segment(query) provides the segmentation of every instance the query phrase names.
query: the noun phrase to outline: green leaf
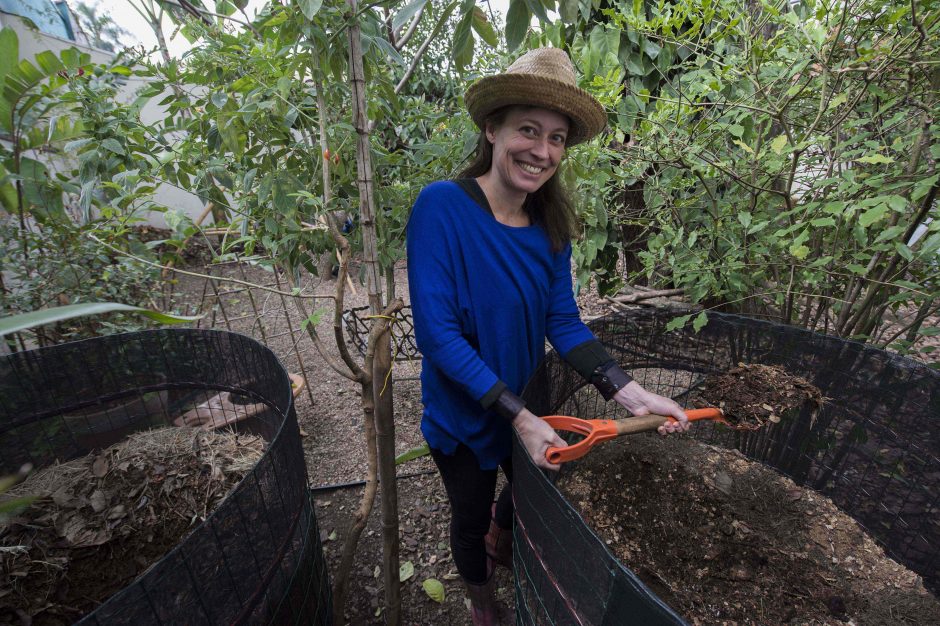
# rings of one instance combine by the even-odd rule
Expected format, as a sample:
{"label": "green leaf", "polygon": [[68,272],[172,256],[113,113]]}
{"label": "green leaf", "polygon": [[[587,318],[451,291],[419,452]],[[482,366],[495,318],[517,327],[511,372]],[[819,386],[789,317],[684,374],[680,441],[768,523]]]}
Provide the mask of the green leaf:
{"label": "green leaf", "polygon": [[426,594],[434,601],[438,603],[443,603],[445,596],[445,590],[443,585],[438,579],[430,578],[423,581],[422,586]]}
{"label": "green leaf", "polygon": [[746,211],[743,211],[739,213],[738,212],[737,217],[738,221],[746,228],[748,228],[752,222],[752,216],[750,212]]}
{"label": "green leaf", "polygon": [[452,53],[455,63],[459,69],[462,69],[471,63],[473,56],[474,40],[471,32],[473,16],[473,7],[465,15],[460,18],[454,31],[452,46]]}
{"label": "green leaf", "polygon": [[45,50],[36,55],[35,61],[47,76],[50,76],[66,68],[65,67],[57,56],[49,50]]}
{"label": "green leaf", "polygon": [[879,153],[875,153],[857,159],[855,160],[862,163],[871,164],[889,164],[894,162],[894,159]]}
{"label": "green leaf", "polygon": [[694,332],[698,333],[708,322],[708,318],[706,312],[702,311],[693,321],[693,328]]}
{"label": "green leaf", "polygon": [[577,20],[579,9],[579,0],[559,0],[559,14],[564,24],[572,24]]}
{"label": "green leaf", "polygon": [[737,145],[743,149],[750,154],[754,154],[754,152],[752,148],[741,140],[735,140],[732,142],[736,145]]}
{"label": "green leaf", "polygon": [[212,93],[211,102],[219,109],[223,108],[228,101],[228,96],[226,92],[221,90],[219,90]]}
{"label": "green leaf", "polygon": [[0,336],[2,336],[48,324],[85,316],[114,312],[137,313],[162,324],[188,323],[199,319],[203,316],[177,316],[139,307],[124,304],[107,302],[76,304],[40,310],[22,314],[0,318]]}
{"label": "green leaf", "polygon": [[404,582],[411,578],[414,574],[415,571],[413,563],[411,561],[407,561],[400,565],[399,572],[399,581]]}
{"label": "green leaf", "polygon": [[397,33],[401,28],[410,23],[419,10],[426,4],[428,0],[413,0],[400,10],[394,17],[392,23],[393,30]]}
{"label": "green leaf", "polygon": [[473,28],[485,43],[494,48],[498,46],[498,36],[492,25],[488,20],[483,10],[479,7],[475,6],[472,12],[472,24]]}
{"label": "green leaf", "polygon": [[430,454],[430,450],[428,444],[426,443],[411,449],[399,455],[395,459],[395,465],[399,465],[407,462]]}
{"label": "green leaf", "polygon": [[18,59],[18,39],[15,31],[8,27],[0,28],[0,97],[2,97],[2,88],[5,78],[12,70]]}
{"label": "green leaf", "polygon": [[799,260],[803,260],[807,257],[811,250],[805,245],[801,244],[795,244],[790,246],[789,251],[792,256]]}
{"label": "green leaf", "polygon": [[786,134],[781,134],[772,140],[770,145],[772,150],[778,155],[782,154],[784,147],[787,145],[788,141]]}
{"label": "green leaf", "polygon": [[859,224],[866,228],[885,217],[888,211],[888,204],[879,204],[862,213],[859,219]]}
{"label": "green leaf", "polygon": [[897,241],[895,244],[895,248],[899,255],[909,262],[913,260],[913,254],[910,248],[906,245]]}
{"label": "green leaf", "polygon": [[545,8],[542,3],[542,0],[525,0],[527,6],[530,12],[537,17],[539,21],[545,24],[552,23]]}
{"label": "green leaf", "polygon": [[506,26],[505,35],[507,48],[510,52],[514,50],[520,45],[529,29],[531,18],[531,14],[526,4],[525,0],[510,0],[509,7],[506,18]]}
{"label": "green leaf", "polygon": [[328,312],[328,308],[320,308],[315,311],[303,321],[302,320],[301,327],[302,330],[306,330],[307,326],[311,324],[315,327],[320,323],[324,315]]}
{"label": "green leaf", "polygon": [[318,13],[322,5],[322,0],[298,0],[302,13],[308,20],[312,20],[314,16]]}
{"label": "green leaf", "polygon": [[105,138],[101,143],[102,146],[111,152],[124,156],[126,155],[124,148],[116,139],[112,138]]}
{"label": "green leaf", "polygon": [[687,322],[691,319],[692,315],[690,313],[689,315],[679,316],[675,318],[668,322],[665,328],[665,332],[670,332],[684,327]]}

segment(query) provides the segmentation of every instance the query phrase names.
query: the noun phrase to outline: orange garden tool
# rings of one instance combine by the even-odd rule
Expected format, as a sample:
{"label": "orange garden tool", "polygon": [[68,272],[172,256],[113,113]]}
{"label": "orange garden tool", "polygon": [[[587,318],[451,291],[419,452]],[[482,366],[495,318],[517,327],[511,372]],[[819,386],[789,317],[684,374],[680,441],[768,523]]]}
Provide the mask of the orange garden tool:
{"label": "orange garden tool", "polygon": [[[556,464],[578,459],[588,453],[595,444],[623,435],[653,431],[666,422],[678,421],[671,416],[649,415],[612,420],[601,419],[585,420],[568,416],[546,416],[542,418],[556,430],[572,432],[586,436],[583,440],[564,448],[550,447],[546,450],[546,457],[549,462]],[[704,408],[685,411],[690,421],[711,420],[736,430],[752,430],[753,426],[733,424],[726,419],[720,408]]]}

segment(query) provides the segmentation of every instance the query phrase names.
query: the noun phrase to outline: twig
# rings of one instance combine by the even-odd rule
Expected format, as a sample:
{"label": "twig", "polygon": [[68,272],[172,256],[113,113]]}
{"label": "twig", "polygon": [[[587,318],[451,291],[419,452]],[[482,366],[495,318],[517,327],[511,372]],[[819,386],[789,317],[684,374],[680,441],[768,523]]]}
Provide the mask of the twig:
{"label": "twig", "polygon": [[653,290],[619,296],[609,297],[607,299],[620,304],[636,303],[637,302],[654,298],[684,295],[684,289],[680,289]]}
{"label": "twig", "polygon": [[268,287],[247,281],[226,277],[208,275],[167,266],[142,258],[120,249],[105,242],[90,233],[85,233],[89,238],[108,249],[118,254],[145,264],[152,267],[169,270],[173,272],[193,277],[234,283],[261,290],[281,295],[291,296],[296,298],[317,299],[325,299],[334,300],[333,296],[317,295],[308,295],[300,293],[291,293]]}

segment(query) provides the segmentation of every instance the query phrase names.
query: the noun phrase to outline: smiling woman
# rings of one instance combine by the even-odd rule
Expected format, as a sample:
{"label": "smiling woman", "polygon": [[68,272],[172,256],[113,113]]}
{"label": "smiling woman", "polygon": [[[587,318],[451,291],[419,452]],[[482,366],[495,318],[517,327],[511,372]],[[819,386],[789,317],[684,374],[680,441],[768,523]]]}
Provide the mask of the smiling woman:
{"label": "smiling woman", "polygon": [[635,415],[656,413],[675,416],[679,421],[660,427],[663,434],[688,428],[686,416],[675,402],[644,390],[619,368],[581,320],[572,294],[570,241],[575,231],[574,211],[558,175],[566,148],[596,136],[606,124],[606,114],[595,98],[577,86],[573,66],[565,51],[544,47],[521,56],[505,73],[484,78],[469,88],[465,98],[469,112],[481,131],[476,156],[458,180],[436,182],[421,191],[410,217],[407,234],[409,283],[417,344],[422,354],[423,432],[442,477],[452,507],[451,548],[458,571],[466,582],[474,624],[496,624],[503,618],[494,600],[493,565],[511,563],[512,496],[506,488],[493,504],[498,467],[512,483],[511,434],[515,428],[527,453],[542,469],[555,470],[559,467],[546,459],[546,448],[566,445],[546,422],[529,411],[518,397],[542,356],[546,339],[609,400],[614,399]]}

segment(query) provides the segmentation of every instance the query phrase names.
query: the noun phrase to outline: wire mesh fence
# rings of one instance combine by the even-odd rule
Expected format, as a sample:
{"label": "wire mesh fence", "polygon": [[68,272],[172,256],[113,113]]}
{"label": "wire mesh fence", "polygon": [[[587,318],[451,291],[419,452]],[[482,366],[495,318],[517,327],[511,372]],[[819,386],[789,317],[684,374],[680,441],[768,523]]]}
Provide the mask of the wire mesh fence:
{"label": "wire mesh fence", "polygon": [[[708,324],[697,334],[688,329],[666,333],[665,326],[672,316],[655,310],[634,310],[593,321],[592,330],[621,365],[646,389],[685,401],[709,374],[722,373],[741,363],[775,364],[802,376],[821,389],[827,401],[817,413],[806,408],[788,420],[756,432],[738,432],[697,425],[692,432],[703,441],[738,450],[827,497],[866,528],[890,556],[923,577],[925,586],[935,594],[940,590],[940,525],[936,524],[940,496],[940,372],[913,361],[853,342],[796,328],[729,315],[710,314]],[[637,576],[616,559],[554,485],[555,477],[544,474],[514,445],[514,497],[516,506],[515,577],[518,622],[525,624],[679,624],[683,619],[654,595]],[[586,419],[623,417],[554,353],[549,354],[523,393],[529,407],[537,414],[568,414]]]}
{"label": "wire mesh fence", "polygon": [[168,425],[195,411],[207,411],[222,422],[232,422],[237,431],[260,435],[267,443],[262,457],[208,518],[196,527],[173,549],[131,583],[82,619],[81,624],[259,624],[328,624],[331,612],[327,570],[307,484],[306,471],[289,378],[273,353],[250,338],[228,332],[186,329],[121,334],[0,356],[0,471],[9,474],[28,462],[37,468],[73,459],[122,440],[130,433]]}
{"label": "wire mesh fence", "polygon": [[[405,361],[420,360],[421,356],[414,337],[414,327],[410,306],[406,306],[397,313],[395,321],[391,327],[393,360],[400,362]],[[361,355],[366,354],[369,333],[372,325],[368,322],[369,306],[362,306],[345,310],[342,317],[349,339]]]}

